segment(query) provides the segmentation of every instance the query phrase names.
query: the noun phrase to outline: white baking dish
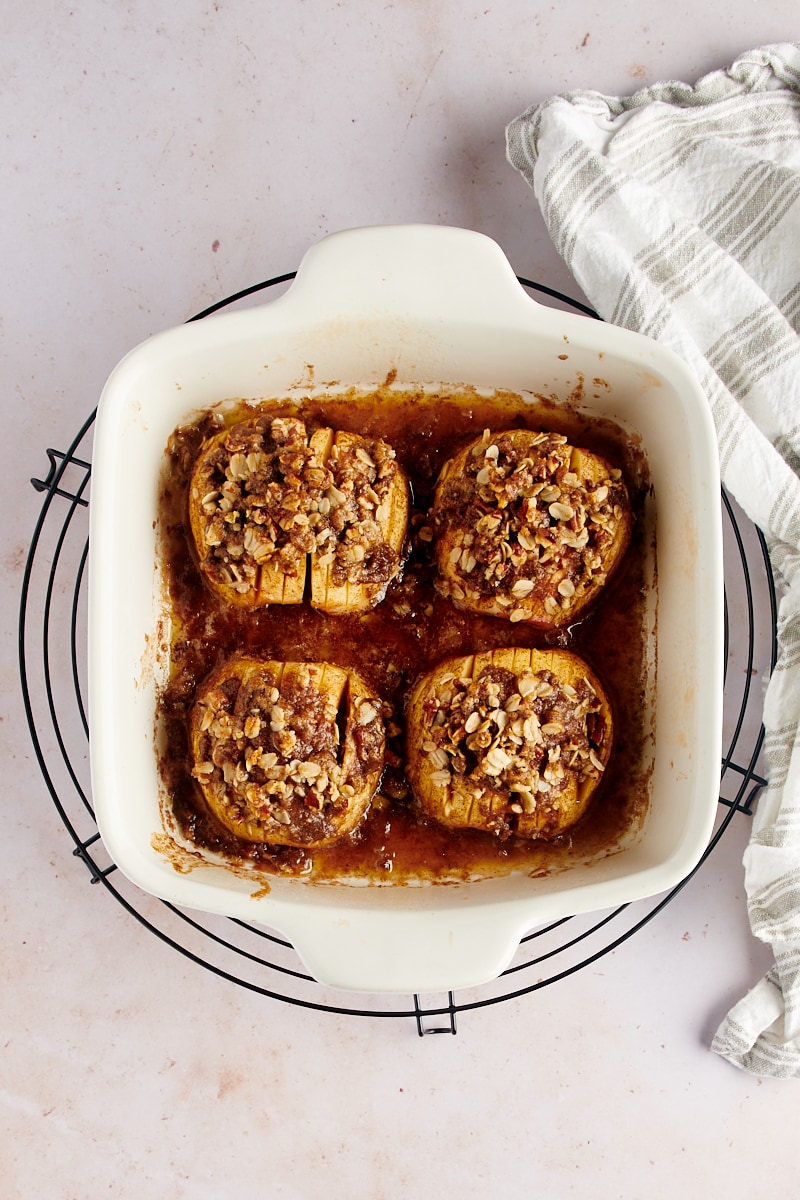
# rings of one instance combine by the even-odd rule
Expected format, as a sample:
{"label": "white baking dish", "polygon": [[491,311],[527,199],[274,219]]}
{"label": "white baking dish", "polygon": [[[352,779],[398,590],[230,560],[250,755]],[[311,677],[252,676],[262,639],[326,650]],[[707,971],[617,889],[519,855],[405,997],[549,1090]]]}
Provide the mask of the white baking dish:
{"label": "white baking dish", "polygon": [[[711,832],[719,787],[723,640],[720,496],[716,439],[706,400],[685,364],[653,341],[591,319],[543,307],[524,293],[497,244],[480,234],[442,227],[405,226],[358,229],[330,236],[309,250],[289,291],[272,303],[182,326],[153,337],[124,357],[105,385],[97,415],[92,486],[89,629],[91,760],[94,799],[100,832],[112,860],[139,888],[176,904],[262,923],[290,938],[313,975],[329,985],[365,991],[429,992],[478,984],[497,976],[509,962],[524,932],[544,921],[658,894],[677,884],[699,861]],[[641,436],[654,488],[658,562],[657,681],[650,691],[656,729],[650,812],[638,841],[618,853],[546,878],[517,876],[444,887],[318,887],[289,879],[272,879],[269,891],[212,864],[181,874],[153,845],[162,830],[154,735],[156,695],[167,659],[159,648],[165,631],[155,528],[159,471],[170,432],[195,412],[229,397],[276,397],[308,390],[312,364],[314,378],[367,387],[379,385],[394,368],[399,383],[446,383],[544,393],[566,401],[579,378],[602,377],[607,387],[585,390],[583,406]]]}

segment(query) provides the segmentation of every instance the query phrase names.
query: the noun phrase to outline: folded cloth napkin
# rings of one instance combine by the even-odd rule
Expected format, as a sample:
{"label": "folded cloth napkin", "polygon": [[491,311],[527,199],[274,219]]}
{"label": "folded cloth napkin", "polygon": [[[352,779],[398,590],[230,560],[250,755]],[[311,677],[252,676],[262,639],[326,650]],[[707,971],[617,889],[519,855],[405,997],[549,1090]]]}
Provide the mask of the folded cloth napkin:
{"label": "folded cloth napkin", "polygon": [[663,82],[621,99],[581,90],[556,96],[527,110],[507,127],[507,157],[532,186],[553,241],[587,297],[605,320],[643,333],[670,346],[692,366],[707,397],[717,427],[723,483],[765,534],[782,593],[779,609],[777,666],[766,689],[764,715],[768,786],[760,800],[744,862],[748,909],[753,932],[774,948],[775,968],[727,1015],[711,1047],[736,1065],[761,1076],[800,1077],[800,336],[800,42],[756,48],[695,84]]}

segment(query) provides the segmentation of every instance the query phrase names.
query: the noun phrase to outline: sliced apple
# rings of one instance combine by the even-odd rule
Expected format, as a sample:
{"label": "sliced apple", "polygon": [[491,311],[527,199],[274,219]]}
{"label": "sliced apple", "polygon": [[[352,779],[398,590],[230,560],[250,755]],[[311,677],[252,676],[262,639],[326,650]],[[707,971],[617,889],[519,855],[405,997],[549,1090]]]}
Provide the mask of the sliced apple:
{"label": "sliced apple", "polygon": [[407,774],[422,811],[450,828],[474,828],[505,838],[511,836],[552,840],[581,819],[611,757],[613,722],[610,704],[598,677],[580,657],[565,649],[541,651],[514,647],[446,661],[422,678],[412,690],[407,713]]}
{"label": "sliced apple", "polygon": [[304,424],[295,418],[270,418],[262,416],[219,432],[205,444],[192,474],[188,516],[199,565],[208,585],[231,604],[246,607],[303,602],[307,571],[311,574],[311,606],[330,613],[362,612],[378,604],[399,567],[408,523],[409,493],[407,481],[387,443],[323,427],[308,437]]}
{"label": "sliced apple", "polygon": [[[189,521],[199,566],[209,586],[229,603],[240,607],[300,603],[304,594],[308,548],[313,542],[307,523],[308,510],[316,495],[305,425],[295,418],[260,416],[222,430],[206,442],[197,461],[190,482]],[[299,515],[306,523],[295,523]]]}
{"label": "sliced apple", "polygon": [[[386,443],[372,443],[358,434],[321,428],[311,436],[310,445],[314,453],[332,473],[334,483],[328,493],[330,536],[319,544],[310,564],[311,606],[326,613],[339,614],[369,610],[381,600],[389,583],[399,569],[408,524],[409,506],[409,484]],[[340,528],[336,528],[337,508],[344,518]]]}
{"label": "sliced apple", "polygon": [[576,622],[590,608],[617,567],[629,544],[632,522],[629,498],[620,471],[594,452],[571,446],[563,435],[522,430],[487,432],[448,461],[440,474],[431,514],[441,588],[458,607],[549,630]]}
{"label": "sliced apple", "polygon": [[199,692],[189,719],[193,774],[212,813],[232,833],[246,841],[311,848],[328,844],[352,832],[367,812],[384,766],[385,738],[380,701],[360,674],[328,663],[264,662],[247,657],[228,661],[207,680]]}

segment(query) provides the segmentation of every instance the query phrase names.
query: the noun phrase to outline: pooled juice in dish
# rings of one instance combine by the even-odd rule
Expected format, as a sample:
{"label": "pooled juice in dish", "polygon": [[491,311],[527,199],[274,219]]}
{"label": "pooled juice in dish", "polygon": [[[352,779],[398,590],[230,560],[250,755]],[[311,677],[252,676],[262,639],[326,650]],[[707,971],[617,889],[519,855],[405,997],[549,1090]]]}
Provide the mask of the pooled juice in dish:
{"label": "pooled juice in dish", "polygon": [[[169,681],[159,700],[164,821],[185,851],[174,859],[187,868],[186,847],[247,874],[293,876],[307,881],[407,885],[491,877],[516,872],[540,875],[611,854],[638,832],[648,806],[653,732],[647,718],[654,558],[654,533],[647,519],[648,472],[639,446],[614,424],[581,415],[579,390],[568,405],[506,393],[485,396],[463,388],[431,393],[388,386],[370,391],[323,395],[297,401],[228,402],[175,431],[167,450],[159,507],[159,540],[171,628]],[[308,587],[300,602],[249,607],[230,603],[205,581],[193,542],[189,510],[190,481],[203,446],[224,426],[264,416],[299,418],[309,431],[332,430],[387,442],[409,487],[410,506],[401,562],[375,606],[354,611],[326,611],[313,605]],[[553,841],[447,826],[428,815],[417,802],[406,772],[405,729],[407,702],[417,681],[447,659],[513,648],[540,650],[563,648],[581,657],[601,682],[613,711],[614,749],[584,816]],[[595,602],[572,623],[549,629],[458,605],[442,585],[436,561],[436,532],[431,510],[442,467],[486,431],[523,430],[553,433],[611,464],[628,491],[631,519],[627,550]],[[324,846],[288,846],[239,837],[215,816],[198,785],[189,732],[190,715],[206,680],[238,656],[266,662],[327,663],[358,673],[381,703],[385,734],[384,768],[369,810],[353,831]]]}

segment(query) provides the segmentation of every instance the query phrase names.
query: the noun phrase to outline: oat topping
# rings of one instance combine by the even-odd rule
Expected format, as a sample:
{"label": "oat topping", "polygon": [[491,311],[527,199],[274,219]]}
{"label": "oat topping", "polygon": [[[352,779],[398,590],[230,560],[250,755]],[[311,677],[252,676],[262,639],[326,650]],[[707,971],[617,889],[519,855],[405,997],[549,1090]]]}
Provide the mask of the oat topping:
{"label": "oat topping", "polygon": [[508,812],[532,814],[539,807],[552,806],[570,782],[599,778],[605,766],[599,755],[606,732],[599,699],[588,678],[579,678],[574,685],[560,680],[550,670],[527,670],[518,675],[505,668],[489,666],[477,678],[439,677],[425,700],[427,727],[422,747],[434,772],[430,777],[437,787],[450,788],[455,778],[474,789],[476,796],[489,789],[506,793]]}
{"label": "oat topping", "polygon": [[348,672],[325,664],[237,663],[200,693],[193,712],[194,775],[218,816],[232,829],[249,839],[318,845],[346,832],[355,805],[360,816],[372,795],[383,765],[385,733],[380,700],[350,685]]}
{"label": "oat topping", "polygon": [[258,595],[266,569],[292,579],[300,576],[300,597],[308,555],[321,567],[329,567],[333,583],[387,583],[399,569],[399,550],[386,542],[391,487],[399,473],[393,449],[384,441],[320,430],[310,437],[304,422],[291,417],[262,417],[236,424],[216,437],[199,461],[192,482],[193,527],[204,571],[212,584],[258,602],[281,601],[281,594]]}
{"label": "oat topping", "polygon": [[300,564],[316,547],[314,512],[333,479],[310,451],[304,423],[294,418],[262,418],[236,424],[214,440],[211,451],[202,456],[193,483],[193,501],[199,508],[202,537],[208,552],[203,565],[210,578],[243,594],[256,588],[259,568],[274,561],[285,575],[297,575]]}
{"label": "oat topping", "polygon": [[384,440],[334,440],[327,463],[332,476],[332,484],[322,502],[323,521],[317,539],[321,565],[331,564],[331,579],[337,587],[345,583],[386,582],[397,572],[400,555],[385,541],[384,530],[390,518],[390,489],[398,470],[393,449]]}
{"label": "oat topping", "polygon": [[630,513],[627,492],[620,472],[596,456],[575,449],[562,434],[519,431],[493,434],[488,428],[482,438],[445,470],[431,517],[440,546],[440,589],[458,603],[480,607],[486,605],[513,623],[539,616],[546,622],[560,625],[606,582],[609,569],[627,541]]}

